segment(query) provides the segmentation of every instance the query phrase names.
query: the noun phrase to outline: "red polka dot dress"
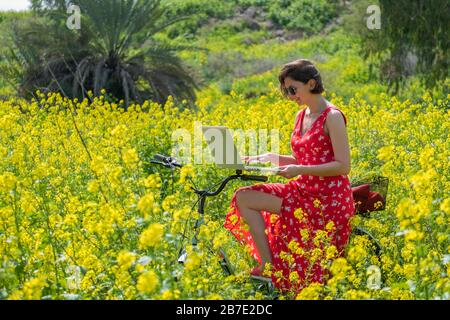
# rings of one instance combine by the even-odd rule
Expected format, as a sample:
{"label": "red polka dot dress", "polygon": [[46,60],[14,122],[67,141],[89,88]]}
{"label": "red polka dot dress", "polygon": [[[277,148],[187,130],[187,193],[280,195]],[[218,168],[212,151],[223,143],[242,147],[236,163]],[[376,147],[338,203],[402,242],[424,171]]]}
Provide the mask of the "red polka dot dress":
{"label": "red polka dot dress", "polygon": [[[261,211],[265,221],[267,234],[272,255],[272,280],[275,286],[283,292],[289,291],[298,292],[307,285],[314,282],[323,283],[329,274],[325,262],[331,263],[332,249],[328,250],[329,256],[325,258],[325,253],[333,244],[337,249],[337,255],[341,255],[351,232],[349,220],[355,211],[354,200],[348,175],[330,176],[325,176],[300,175],[284,184],[280,183],[258,184],[239,188],[234,194],[224,225],[241,243],[246,245],[249,251],[260,264],[262,262],[247,226],[242,221],[236,201],[236,193],[240,190],[255,190],[269,193],[282,198],[281,210],[279,214]],[[299,165],[318,165],[334,161],[334,154],[330,137],[323,132],[323,127],[328,113],[333,109],[340,111],[343,115],[346,124],[345,114],[334,106],[329,104],[302,137],[301,128],[306,108],[300,112],[291,136],[291,147]],[[312,239],[325,232],[330,242],[316,242]],[[322,256],[315,250],[320,247]]]}

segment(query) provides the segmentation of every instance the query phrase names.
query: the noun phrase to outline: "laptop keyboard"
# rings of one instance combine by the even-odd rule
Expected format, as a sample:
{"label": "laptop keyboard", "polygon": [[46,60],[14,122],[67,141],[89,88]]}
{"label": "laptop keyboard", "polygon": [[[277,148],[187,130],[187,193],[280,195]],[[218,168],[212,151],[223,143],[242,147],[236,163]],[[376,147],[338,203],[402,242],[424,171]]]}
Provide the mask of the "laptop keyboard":
{"label": "laptop keyboard", "polygon": [[245,166],[244,169],[250,171],[259,171],[276,172],[280,170],[276,167],[267,167],[249,166]]}

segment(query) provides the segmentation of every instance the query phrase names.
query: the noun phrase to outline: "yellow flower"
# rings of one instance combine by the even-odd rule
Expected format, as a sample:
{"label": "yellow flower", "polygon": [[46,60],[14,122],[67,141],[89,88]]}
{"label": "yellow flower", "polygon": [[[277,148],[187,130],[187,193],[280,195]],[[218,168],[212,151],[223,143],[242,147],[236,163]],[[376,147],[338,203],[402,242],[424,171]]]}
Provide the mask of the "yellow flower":
{"label": "yellow flower", "polygon": [[360,226],[362,221],[360,215],[355,215],[351,217],[350,222],[352,227]]}
{"label": "yellow flower", "polygon": [[192,164],[187,164],[182,167],[180,171],[180,176],[179,183],[181,184],[185,183],[188,176],[192,178],[195,178],[195,172],[193,167]]}
{"label": "yellow flower", "polygon": [[166,211],[171,211],[173,207],[175,207],[178,202],[178,200],[176,195],[169,195],[163,200],[162,204],[162,208]]}
{"label": "yellow flower", "polygon": [[137,282],[137,288],[139,292],[145,294],[149,294],[153,292],[157,287],[159,284],[159,280],[157,274],[152,270],[150,270],[140,275]]}
{"label": "yellow flower", "polygon": [[415,276],[416,272],[416,266],[413,264],[405,264],[403,267],[403,272],[405,276],[409,279],[411,279]]}
{"label": "yellow flower", "polygon": [[213,239],[214,229],[210,224],[206,225],[204,224],[200,226],[199,235],[199,239],[206,240],[204,241],[209,241]]}
{"label": "yellow flower", "polygon": [[364,300],[369,298],[370,296],[371,295],[367,292],[360,290],[351,289],[344,293],[344,295],[345,299],[352,300],[360,300],[360,299]]}
{"label": "yellow flower", "polygon": [[234,224],[238,222],[239,218],[236,214],[231,214],[233,215],[230,215],[229,219],[232,224]]}
{"label": "yellow flower", "polygon": [[299,275],[297,271],[294,271],[290,273],[289,278],[290,282],[294,284],[298,283],[300,279]]}
{"label": "yellow flower", "polygon": [[262,274],[263,274],[263,276],[271,277],[273,272],[272,269],[273,267],[271,263],[266,263]]}
{"label": "yellow flower", "polygon": [[102,175],[104,173],[108,170],[108,164],[106,160],[101,156],[94,156],[90,164],[92,171],[98,175]]}
{"label": "yellow flower", "polygon": [[292,253],[296,252],[299,247],[299,243],[297,241],[293,240],[288,244],[288,248]]}
{"label": "yellow flower", "polygon": [[301,237],[303,241],[307,241],[309,238],[309,233],[307,229],[301,229],[300,231]]}
{"label": "yellow flower", "polygon": [[320,206],[321,203],[319,199],[315,199],[313,202],[315,208],[321,207]]}
{"label": "yellow flower", "polygon": [[367,251],[361,246],[352,246],[348,251],[348,260],[351,262],[356,263],[365,258],[367,254]]}
{"label": "yellow flower", "polygon": [[90,193],[94,193],[94,194],[98,193],[99,189],[100,186],[98,181],[96,180],[91,180],[88,184],[87,189]]}
{"label": "yellow flower", "polygon": [[450,214],[450,198],[446,198],[441,204],[440,206],[440,210],[444,211],[445,213]]}
{"label": "yellow flower", "polygon": [[306,253],[305,252],[303,248],[299,247],[295,252],[295,254],[302,256]]}
{"label": "yellow flower", "polygon": [[42,293],[42,289],[46,286],[45,279],[41,277],[37,278],[31,279],[26,282],[25,283],[23,287],[22,292],[18,291],[17,291],[11,295],[10,299],[18,299],[33,300],[37,300],[41,299]]}
{"label": "yellow flower", "polygon": [[289,261],[293,261],[292,255],[291,255],[288,253],[284,251],[281,251],[280,254],[280,258],[284,261],[289,262],[287,263],[292,263]]}
{"label": "yellow flower", "polygon": [[3,173],[5,174],[0,175],[0,191],[4,192],[8,192],[14,188],[16,184],[17,180],[14,174],[10,172]]}
{"label": "yellow flower", "polygon": [[128,168],[132,168],[136,166],[136,165],[139,161],[139,157],[136,150],[134,148],[132,149],[128,149],[123,155],[123,157],[122,157],[125,164]]}
{"label": "yellow flower", "polygon": [[317,261],[321,258],[322,254],[322,250],[319,248],[314,248],[311,253],[310,259],[309,259],[311,263],[313,263]]}
{"label": "yellow flower", "polygon": [[[148,100],[141,105],[133,104],[126,109],[123,101],[117,103],[106,101],[105,96],[70,100],[54,93],[37,93],[34,100],[15,99],[0,102],[0,255],[30,262],[16,265],[7,259],[1,262],[0,278],[6,280],[7,290],[0,295],[6,299],[65,298],[54,284],[57,275],[67,294],[77,294],[82,299],[216,299],[246,299],[253,288],[244,271],[225,278],[215,267],[216,255],[209,256],[210,249],[224,249],[236,271],[249,270],[248,249],[236,250],[238,245],[218,217],[221,208],[211,208],[214,215],[206,216],[195,252],[190,251],[184,268],[179,268],[173,248],[187,227],[185,236],[191,237],[192,223],[199,215],[189,204],[195,196],[189,189],[189,178],[200,168],[199,185],[207,185],[216,169],[187,165],[182,170],[171,194],[171,184],[164,185],[160,174],[147,172],[157,170],[170,180],[170,173],[153,166],[141,168],[141,153],[148,156],[173,144],[170,133],[182,127],[195,136],[195,121],[218,122],[245,130],[260,128],[261,120],[265,118],[268,128],[275,128],[267,147],[280,147],[279,154],[290,154],[290,144],[277,142],[290,136],[296,111],[294,104],[281,101],[276,83],[269,84],[267,94],[248,100],[243,90],[249,82],[267,83],[273,76],[273,71],[235,82],[231,95],[224,95],[214,86],[199,91],[198,110],[193,110],[171,98],[166,106]],[[372,233],[383,249],[381,255],[375,255],[370,238],[353,234],[344,251],[346,259],[340,257],[327,236],[337,229],[326,216],[319,217],[323,205],[321,197],[303,191],[316,178],[308,177],[299,183],[303,195],[312,197],[312,208],[295,206],[293,222],[271,213],[269,220],[283,231],[292,223],[307,229],[288,238],[282,257],[287,264],[300,255],[306,262],[320,259],[316,266],[331,270],[332,276],[323,287],[311,285],[312,264],[305,271],[305,289],[297,298],[352,299],[445,299],[450,291],[449,232],[450,202],[448,116],[448,94],[425,94],[421,103],[391,98],[368,85],[347,102],[335,95],[330,97],[353,120],[349,132],[354,143],[351,154],[356,163],[354,177],[378,174],[389,177],[392,187],[392,219],[382,214],[374,214],[367,218],[355,214],[351,222]],[[297,265],[289,265],[290,273],[274,268],[265,275],[293,282],[303,280]],[[364,66],[360,59],[350,58],[352,66],[343,72],[351,75]],[[293,41],[284,44],[290,52],[302,49],[304,42]],[[267,45],[251,47],[256,58],[266,55]],[[374,171],[371,156],[374,151],[383,164]],[[321,64],[325,71],[335,69],[336,58]],[[384,290],[370,270],[381,270]],[[311,224],[320,225],[321,232],[313,232],[307,221],[312,212]],[[166,278],[177,276],[178,284],[167,278],[163,287],[162,274]],[[419,83],[412,81],[410,90],[419,89]],[[266,137],[258,135],[254,142],[263,143]],[[294,293],[281,295],[280,300],[292,298]],[[189,59],[197,59],[194,53],[184,52]],[[231,221],[237,222],[243,218],[233,214]],[[201,53],[200,60],[206,62],[209,55]],[[257,292],[253,297],[264,299],[264,293]],[[345,202],[351,201],[337,193],[336,197]],[[327,177],[316,177],[318,181],[327,182]],[[342,35],[333,35],[339,40],[345,40]],[[239,235],[240,224],[233,229]],[[378,103],[372,105],[361,97]],[[374,127],[378,134],[369,134]],[[376,145],[386,146],[378,151]],[[52,283],[47,285],[46,274]]]}
{"label": "yellow flower", "polygon": [[159,175],[160,174],[151,174],[144,180],[144,184],[146,188],[160,188],[161,186],[161,179]]}
{"label": "yellow flower", "polygon": [[299,221],[303,221],[305,218],[304,213],[301,207],[300,207],[294,211],[294,215]]}
{"label": "yellow flower", "polygon": [[120,190],[122,185],[121,176],[123,169],[122,167],[118,166],[111,169],[111,170],[108,176],[109,176],[111,186],[115,188],[113,189],[118,189]]}
{"label": "yellow flower", "polygon": [[424,236],[424,234],[425,233],[414,230],[409,230],[409,232],[405,234],[405,240],[408,241],[422,240]]}
{"label": "yellow flower", "polygon": [[194,251],[188,251],[187,258],[185,264],[185,269],[186,271],[190,271],[195,270],[200,266],[201,262],[200,256]]}
{"label": "yellow flower", "polygon": [[149,247],[153,247],[159,244],[164,234],[164,229],[163,225],[158,223],[155,223],[151,225],[140,235],[139,240],[139,247],[140,249],[144,249]]}
{"label": "yellow flower", "polygon": [[334,228],[334,223],[333,221],[329,221],[326,225],[325,230],[330,231],[332,231]]}
{"label": "yellow flower", "polygon": [[78,220],[76,215],[74,214],[67,214],[64,218],[64,224],[68,226],[72,226],[75,225]]}
{"label": "yellow flower", "polygon": [[313,283],[311,284],[305,288],[296,296],[296,300],[319,300],[320,298],[321,293],[322,289],[323,288],[321,284],[317,283]]}
{"label": "yellow flower", "polygon": [[446,224],[446,221],[444,217],[440,216],[438,216],[435,221],[436,221],[436,223],[440,226],[442,226]]}
{"label": "yellow flower", "polygon": [[332,259],[337,256],[337,248],[333,245],[331,246],[329,246],[326,250],[326,259]]}
{"label": "yellow flower", "polygon": [[270,217],[270,221],[272,224],[276,223],[276,222],[279,218],[280,217],[276,214],[271,214]]}
{"label": "yellow flower", "polygon": [[120,251],[117,257],[117,261],[119,266],[124,269],[129,269],[133,264],[136,258],[134,253],[126,251]]}
{"label": "yellow flower", "polygon": [[162,292],[161,297],[162,300],[171,300],[175,299],[173,297],[173,292],[170,290],[166,290]]}
{"label": "yellow flower", "polygon": [[21,207],[23,211],[27,214],[33,213],[36,209],[35,201],[33,196],[31,192],[26,191],[21,193]]}
{"label": "yellow flower", "polygon": [[153,211],[155,201],[154,200],[154,196],[152,192],[148,193],[140,199],[137,206],[139,210],[143,213],[145,218],[147,218],[149,213],[152,211]]}
{"label": "yellow flower", "polygon": [[346,259],[344,258],[338,258],[333,261],[330,270],[334,276],[340,274],[345,275],[347,271],[351,269],[348,264]]}
{"label": "yellow flower", "polygon": [[[183,221],[188,218],[191,213],[191,209],[188,207],[183,207],[185,208],[177,209],[175,210],[173,214],[173,220],[174,222]],[[163,205],[164,207],[164,204]]]}
{"label": "yellow flower", "polygon": [[398,288],[394,288],[392,289],[391,298],[393,300],[413,300],[414,296],[409,290],[409,289],[407,290]]}
{"label": "yellow flower", "polygon": [[387,161],[391,159],[391,158],[394,154],[395,147],[393,146],[386,146],[379,149],[378,152],[377,158],[382,161]]}
{"label": "yellow flower", "polygon": [[274,273],[274,277],[278,280],[276,281],[281,281],[284,277],[282,272],[283,271],[279,270],[275,272]]}

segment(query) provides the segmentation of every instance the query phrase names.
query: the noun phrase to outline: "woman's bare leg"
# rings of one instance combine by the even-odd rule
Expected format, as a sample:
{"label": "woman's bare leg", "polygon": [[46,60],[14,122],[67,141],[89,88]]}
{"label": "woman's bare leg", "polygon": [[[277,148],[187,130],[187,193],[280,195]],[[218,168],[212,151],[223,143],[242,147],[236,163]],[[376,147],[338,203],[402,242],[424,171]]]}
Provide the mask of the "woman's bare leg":
{"label": "woman's bare leg", "polygon": [[236,201],[239,211],[249,226],[250,231],[262,261],[262,266],[264,266],[266,262],[272,263],[272,256],[269,245],[268,238],[265,232],[265,223],[260,211],[262,210],[279,214],[281,209],[282,198],[261,191],[251,190],[247,190],[239,190],[236,195]]}

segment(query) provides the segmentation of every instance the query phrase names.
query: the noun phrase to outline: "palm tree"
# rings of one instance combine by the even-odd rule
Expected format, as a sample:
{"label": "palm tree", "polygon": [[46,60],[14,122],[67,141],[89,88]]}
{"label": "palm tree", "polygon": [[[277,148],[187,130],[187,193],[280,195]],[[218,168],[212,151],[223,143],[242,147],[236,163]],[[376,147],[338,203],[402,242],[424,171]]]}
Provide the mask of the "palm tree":
{"label": "palm tree", "polygon": [[[175,52],[186,47],[170,45],[154,38],[156,34],[184,17],[168,20],[166,16],[166,10],[158,0],[54,0],[46,3],[47,7],[35,10],[35,16],[31,19],[15,24],[11,30],[16,49],[11,51],[10,71],[14,70],[18,60],[25,66],[21,73],[19,92],[24,96],[28,96],[37,90],[46,91],[59,91],[70,97],[84,97],[89,89],[96,95],[101,95],[101,89],[105,89],[119,99],[123,99],[126,105],[135,101],[139,103],[148,99],[164,103],[171,94],[175,100],[195,101],[196,83]],[[68,15],[63,7],[70,4],[78,5],[82,15],[80,30],[70,30],[65,26]]]}

